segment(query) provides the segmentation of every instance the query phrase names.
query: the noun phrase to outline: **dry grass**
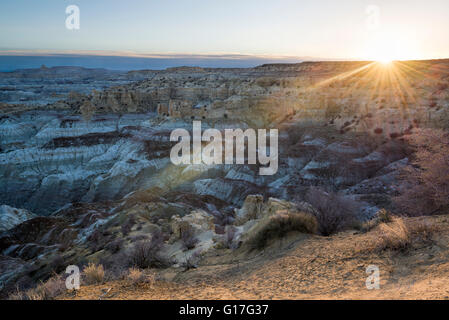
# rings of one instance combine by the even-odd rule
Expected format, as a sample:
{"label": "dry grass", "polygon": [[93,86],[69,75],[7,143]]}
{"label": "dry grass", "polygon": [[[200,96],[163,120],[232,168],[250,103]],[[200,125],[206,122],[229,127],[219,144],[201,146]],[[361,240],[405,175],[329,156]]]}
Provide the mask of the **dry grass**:
{"label": "dry grass", "polygon": [[294,212],[280,211],[269,218],[267,222],[263,226],[253,237],[249,242],[251,247],[255,249],[261,249],[265,247],[270,240],[284,237],[288,233],[293,231],[311,234],[316,233],[318,225],[316,218],[312,214],[301,212]]}
{"label": "dry grass", "polygon": [[26,292],[17,291],[17,292],[9,296],[9,300],[52,300],[66,291],[65,281],[61,276],[57,275],[52,277],[45,282],[42,282],[34,288],[26,291]]}
{"label": "dry grass", "polygon": [[383,251],[387,250],[394,251],[404,251],[419,243],[429,243],[432,239],[433,234],[437,231],[437,226],[424,219],[416,220],[404,220],[404,218],[398,217],[394,217],[390,223],[383,223],[379,224],[375,239],[374,239],[369,247],[370,250],[377,251]]}
{"label": "dry grass", "polygon": [[104,269],[102,265],[97,265],[93,263],[89,263],[89,264],[83,271],[84,279],[87,285],[103,283],[105,279],[105,273]]}

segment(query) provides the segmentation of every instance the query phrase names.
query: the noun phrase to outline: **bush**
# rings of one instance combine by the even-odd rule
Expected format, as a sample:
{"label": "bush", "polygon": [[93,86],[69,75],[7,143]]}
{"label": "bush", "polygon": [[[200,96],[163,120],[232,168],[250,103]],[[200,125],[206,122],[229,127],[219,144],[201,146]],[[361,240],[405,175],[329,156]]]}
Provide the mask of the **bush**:
{"label": "bush", "polygon": [[349,198],[337,193],[327,193],[315,187],[311,187],[306,195],[306,199],[314,208],[314,214],[318,223],[318,231],[322,236],[327,236],[343,230],[353,225],[360,207],[359,203]]}
{"label": "bush", "polygon": [[258,249],[264,248],[267,244],[269,240],[280,238],[284,237],[287,233],[294,231],[311,234],[315,233],[317,229],[317,222],[315,217],[309,213],[299,212],[294,213],[283,211],[285,212],[278,212],[269,218],[267,222],[263,226],[250,241],[251,247]]}
{"label": "bush", "polygon": [[390,250],[397,251],[403,251],[411,247],[415,243],[419,242],[423,243],[430,242],[433,234],[436,230],[436,226],[424,220],[418,221],[406,221],[402,218],[397,217],[390,223],[383,223],[379,225],[379,231],[375,240],[374,241],[373,250],[378,251]]}
{"label": "bush", "polygon": [[103,283],[105,277],[105,273],[104,269],[102,265],[97,265],[93,263],[89,263],[87,267],[84,268],[83,272],[85,283],[88,285]]}
{"label": "bush", "polygon": [[137,242],[131,250],[129,254],[129,265],[133,267],[141,268],[141,269],[157,267],[161,267],[166,265],[165,261],[160,254],[160,250],[164,242],[162,232],[157,232],[153,234],[150,240],[144,240]]}

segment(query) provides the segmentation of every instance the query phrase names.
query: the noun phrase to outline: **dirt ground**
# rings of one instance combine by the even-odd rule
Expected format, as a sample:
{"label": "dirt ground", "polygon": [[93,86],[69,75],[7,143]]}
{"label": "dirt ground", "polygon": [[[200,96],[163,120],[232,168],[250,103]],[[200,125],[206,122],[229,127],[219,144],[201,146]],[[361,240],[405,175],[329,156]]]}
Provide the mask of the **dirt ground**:
{"label": "dirt ground", "polygon": [[[132,285],[126,280],[111,281],[100,285],[84,286],[75,294],[66,294],[60,299],[151,299],[155,300],[174,299],[409,299],[449,299],[449,216],[436,216],[428,219],[440,228],[433,238],[432,243],[420,243],[403,252],[384,251],[380,252],[368,250],[376,234],[376,229],[366,233],[351,231],[328,237],[294,234],[273,243],[262,252],[249,252],[243,248],[232,252],[228,250],[219,250],[206,256],[198,268],[185,271],[175,268],[159,271],[158,280],[153,283]],[[380,273],[380,289],[367,290],[366,280],[369,275],[365,271],[369,265],[378,266]]]}

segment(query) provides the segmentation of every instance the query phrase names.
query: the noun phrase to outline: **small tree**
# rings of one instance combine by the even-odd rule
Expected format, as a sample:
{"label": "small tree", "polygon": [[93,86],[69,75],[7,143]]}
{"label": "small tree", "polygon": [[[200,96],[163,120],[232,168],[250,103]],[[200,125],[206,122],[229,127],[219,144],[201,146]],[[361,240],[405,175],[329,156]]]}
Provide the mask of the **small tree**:
{"label": "small tree", "polygon": [[435,214],[449,207],[449,133],[441,130],[427,129],[420,129],[406,139],[415,150],[411,163],[412,166],[404,168],[401,177],[402,183],[399,189],[400,195],[393,199],[396,206],[403,213],[414,216]]}

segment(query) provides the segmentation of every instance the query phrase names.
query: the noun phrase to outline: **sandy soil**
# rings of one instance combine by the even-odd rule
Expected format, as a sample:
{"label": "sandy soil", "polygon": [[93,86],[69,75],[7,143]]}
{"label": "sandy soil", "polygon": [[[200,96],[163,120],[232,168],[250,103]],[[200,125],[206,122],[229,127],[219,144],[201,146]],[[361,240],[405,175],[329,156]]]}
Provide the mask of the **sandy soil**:
{"label": "sandy soil", "polygon": [[[183,272],[174,268],[160,272],[158,281],[152,284],[131,285],[125,280],[115,281],[93,286],[82,286],[76,295],[68,294],[59,298],[64,299],[248,299],[449,299],[449,215],[430,218],[432,222],[439,226],[432,243],[414,245],[411,249],[405,252],[384,251],[379,253],[367,250],[376,234],[376,229],[364,234],[353,231],[341,233],[330,237],[310,236],[295,234],[273,243],[264,252],[249,252],[242,249],[232,252],[226,250],[218,251],[206,257],[198,268]],[[380,270],[380,290],[367,290],[365,283],[368,276],[365,269],[370,265],[377,265]]]}

